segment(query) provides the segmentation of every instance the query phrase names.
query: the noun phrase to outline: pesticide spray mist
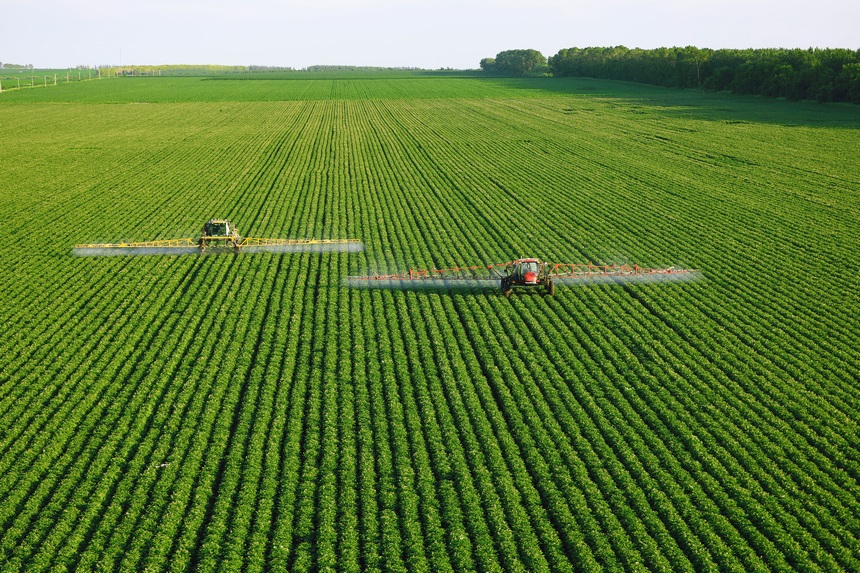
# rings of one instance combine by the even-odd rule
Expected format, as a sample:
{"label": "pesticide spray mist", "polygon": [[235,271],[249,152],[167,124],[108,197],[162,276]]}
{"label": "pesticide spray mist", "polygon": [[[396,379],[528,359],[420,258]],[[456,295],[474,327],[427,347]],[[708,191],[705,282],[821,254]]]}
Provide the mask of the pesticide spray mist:
{"label": "pesticide spray mist", "polygon": [[[423,291],[444,290],[499,290],[502,282],[498,279],[454,279],[432,278],[409,279],[397,278],[351,277],[343,280],[343,284],[349,288],[366,289]],[[554,283],[567,286],[585,286],[601,284],[639,284],[678,283],[694,281],[702,277],[699,271],[682,271],[654,273],[603,275],[598,274],[578,276],[552,277]]]}
{"label": "pesticide spray mist", "polygon": [[94,246],[82,246],[73,248],[73,255],[87,257],[118,256],[161,255],[211,255],[271,253],[336,252],[359,252],[363,250],[363,244],[359,242],[345,242],[341,243],[301,243],[277,245],[259,245],[242,247],[238,249],[227,247],[210,247],[202,249],[193,246],[167,247],[145,246],[147,247],[117,246],[104,247]]}
{"label": "pesticide spray mist", "polygon": [[364,289],[391,290],[425,291],[442,290],[499,290],[501,281],[497,279],[394,279],[382,278],[378,279],[372,278],[348,278],[343,281],[344,285],[351,288]]}
{"label": "pesticide spray mist", "polygon": [[553,281],[568,286],[574,286],[579,285],[584,286],[598,284],[639,284],[672,283],[689,282],[697,280],[702,276],[699,271],[686,271],[658,273],[625,274],[609,275],[590,275],[553,278]]}
{"label": "pesticide spray mist", "polygon": [[195,247],[74,247],[73,252],[74,256],[89,257],[118,256],[149,255],[186,255],[197,254],[201,251]]}

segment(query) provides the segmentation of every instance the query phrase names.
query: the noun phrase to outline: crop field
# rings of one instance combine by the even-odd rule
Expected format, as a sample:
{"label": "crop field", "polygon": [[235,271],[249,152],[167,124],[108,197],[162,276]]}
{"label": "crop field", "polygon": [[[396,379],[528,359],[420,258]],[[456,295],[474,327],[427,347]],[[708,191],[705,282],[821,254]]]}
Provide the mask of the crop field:
{"label": "crop field", "polygon": [[[798,103],[580,79],[495,79],[369,74],[315,79],[116,78],[0,93],[0,326],[0,571],[487,571],[560,572],[601,571],[860,571],[860,108]],[[702,280],[675,284],[562,286],[553,298],[524,289],[508,299],[488,289],[349,289],[346,276],[504,262],[522,255],[563,263],[625,263],[702,269]],[[74,244],[195,237],[204,221],[227,216],[249,237],[361,239],[364,252],[75,258]]]}

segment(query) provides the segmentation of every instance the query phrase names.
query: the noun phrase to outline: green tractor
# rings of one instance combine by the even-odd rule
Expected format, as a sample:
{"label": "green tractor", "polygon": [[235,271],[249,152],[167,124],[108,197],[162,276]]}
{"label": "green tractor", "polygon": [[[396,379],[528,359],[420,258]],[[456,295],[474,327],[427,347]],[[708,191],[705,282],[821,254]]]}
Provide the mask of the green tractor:
{"label": "green tractor", "polygon": [[208,247],[223,247],[238,248],[242,242],[242,238],[239,234],[233,223],[225,219],[211,219],[205,223],[200,237],[198,240],[198,246],[202,250]]}

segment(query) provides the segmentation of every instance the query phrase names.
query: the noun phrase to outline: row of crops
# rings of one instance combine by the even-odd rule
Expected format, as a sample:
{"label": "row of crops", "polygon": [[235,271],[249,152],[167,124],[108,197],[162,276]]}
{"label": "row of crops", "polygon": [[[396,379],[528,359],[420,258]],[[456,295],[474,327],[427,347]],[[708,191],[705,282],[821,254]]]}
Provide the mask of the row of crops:
{"label": "row of crops", "polygon": [[[467,98],[506,97],[514,94],[518,97],[538,96],[548,90],[594,90],[594,86],[567,79],[533,78],[482,78],[473,74],[459,77],[442,73],[425,72],[379,73],[310,73],[281,76],[266,73],[243,76],[183,77],[123,77],[103,78],[82,83],[53,83],[53,76],[46,76],[46,85],[57,89],[45,90],[29,89],[29,84],[21,85],[22,91],[9,89],[8,81],[3,81],[3,101],[22,102],[115,103],[170,103],[345,100]],[[37,77],[33,86],[41,87]]]}
{"label": "row of crops", "polygon": [[[860,393],[857,386],[859,170],[848,158],[858,143],[858,121],[843,108],[769,103],[644,88],[641,96],[576,79],[542,89],[461,78],[465,97],[456,97],[456,78],[318,80],[312,85],[244,80],[233,102],[226,82],[169,78],[174,103],[111,105],[116,82],[80,84],[80,103],[0,103],[0,124],[17,126],[0,148],[0,218],[10,240],[0,255],[2,328],[0,343],[0,566],[3,570],[344,571],[860,571]],[[525,291],[506,299],[494,291],[349,289],[347,275],[498,262],[531,255],[557,262],[620,262],[701,268],[705,278],[690,283],[560,287],[554,299]],[[69,255],[73,243],[194,237],[205,219],[229,216],[246,236],[360,238],[365,252],[224,256],[77,258]],[[216,102],[198,94],[206,83],[220,86]],[[305,95],[267,102],[277,90]],[[410,97],[422,81],[429,97]]]}

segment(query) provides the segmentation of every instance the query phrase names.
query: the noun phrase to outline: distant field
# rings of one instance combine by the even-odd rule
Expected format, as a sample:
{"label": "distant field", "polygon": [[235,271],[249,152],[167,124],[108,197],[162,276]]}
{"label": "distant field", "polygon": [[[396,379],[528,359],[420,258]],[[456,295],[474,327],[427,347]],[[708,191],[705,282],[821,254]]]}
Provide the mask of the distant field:
{"label": "distant field", "polygon": [[62,83],[46,88],[9,91],[4,96],[4,101],[32,101],[80,103],[118,103],[231,102],[313,100],[333,100],[458,98],[521,97],[543,93],[543,86],[577,86],[581,84],[567,80],[553,80],[549,78],[519,79],[488,79],[402,72],[398,73],[380,73],[375,77],[369,73],[297,73],[230,75],[188,78],[180,77],[121,77],[78,83]]}
{"label": "distant field", "polygon": [[[0,93],[0,222],[6,233],[0,268],[0,570],[299,571],[860,571],[860,251],[860,115],[855,107],[764,100],[583,79],[509,79],[366,75],[307,79],[116,78]],[[502,262],[523,254],[558,262],[622,262],[703,269],[703,280],[684,284],[560,287],[554,299],[525,291],[506,299],[495,291],[400,291],[347,289],[346,275]],[[73,244],[193,237],[210,217],[230,217],[247,236],[362,239],[363,253],[220,256],[73,258]]]}

